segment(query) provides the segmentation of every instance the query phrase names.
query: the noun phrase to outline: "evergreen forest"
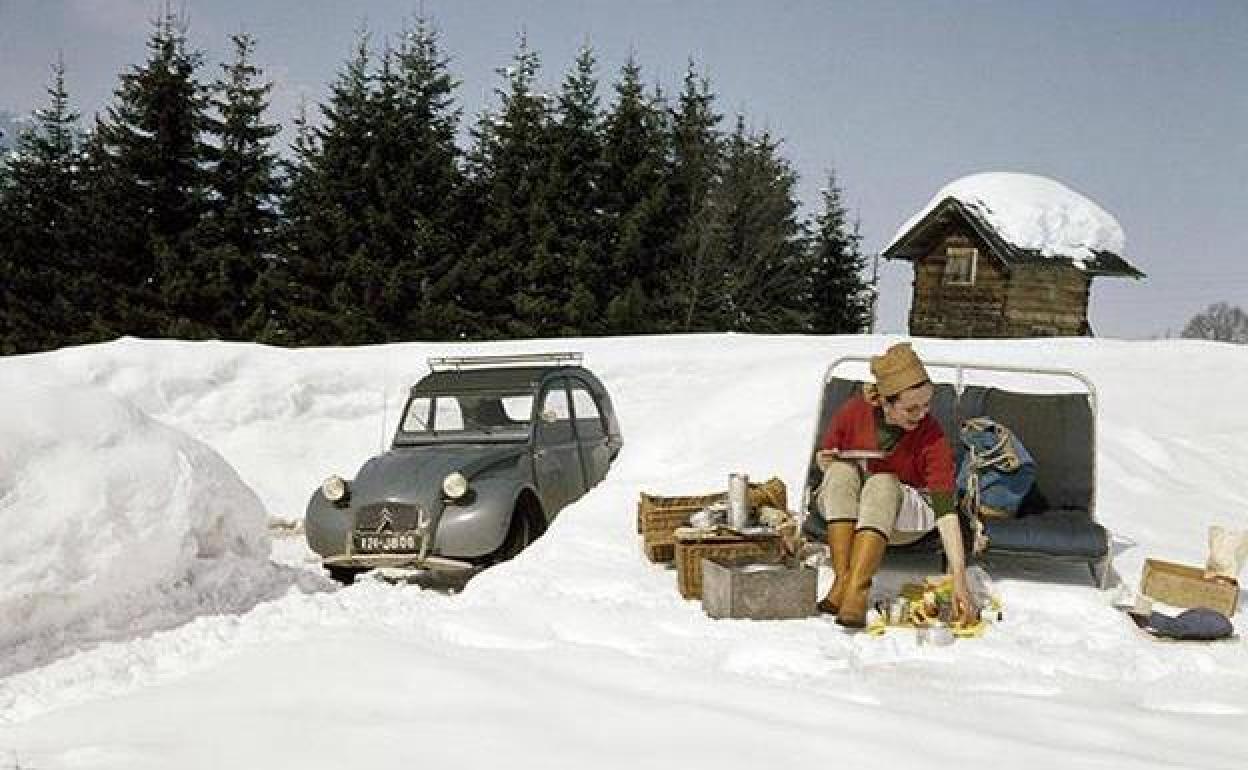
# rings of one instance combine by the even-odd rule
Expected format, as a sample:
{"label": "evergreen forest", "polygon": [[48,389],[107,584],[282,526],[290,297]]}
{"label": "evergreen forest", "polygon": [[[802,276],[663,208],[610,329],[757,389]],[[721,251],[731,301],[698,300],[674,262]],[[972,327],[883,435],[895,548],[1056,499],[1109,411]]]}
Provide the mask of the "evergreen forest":
{"label": "evergreen forest", "polygon": [[120,75],[111,103],[86,126],[70,97],[64,64],[52,65],[46,104],[27,121],[11,122],[0,167],[0,354],[40,351],[123,336],[245,340],[287,346],[720,331],[829,334],[862,332],[869,326],[872,300],[858,234],[831,169],[815,213],[805,218],[795,192],[799,180],[776,135],[750,129],[745,115],[721,115],[711,85],[691,60],[676,94],[648,85],[634,56],[603,84],[594,51],[586,46],[555,85],[543,86],[540,55],[523,40],[499,74],[492,105],[469,123],[455,101],[458,84],[436,28],[423,18],[379,44],[360,32],[320,104],[301,107],[286,147],[268,111],[272,84],[255,62],[258,40],[243,33],[232,37],[230,59],[212,69],[189,43],[185,24],[167,12],[148,34],[146,60]]}

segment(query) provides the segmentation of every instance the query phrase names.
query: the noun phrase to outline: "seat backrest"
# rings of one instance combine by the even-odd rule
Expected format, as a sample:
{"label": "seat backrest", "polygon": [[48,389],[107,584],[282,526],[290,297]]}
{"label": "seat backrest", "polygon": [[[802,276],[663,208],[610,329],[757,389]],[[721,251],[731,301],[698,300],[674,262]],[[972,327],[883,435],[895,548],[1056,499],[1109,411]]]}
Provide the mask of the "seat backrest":
{"label": "seat backrest", "polygon": [[984,388],[975,413],[966,410],[977,406],[964,399],[963,418],[985,415],[1012,430],[1031,454],[1036,463],[1036,487],[1048,501],[1051,508],[1078,508],[1090,511],[1094,488],[1094,421],[1088,398],[1085,394],[1036,394],[1020,393],[993,388]]}

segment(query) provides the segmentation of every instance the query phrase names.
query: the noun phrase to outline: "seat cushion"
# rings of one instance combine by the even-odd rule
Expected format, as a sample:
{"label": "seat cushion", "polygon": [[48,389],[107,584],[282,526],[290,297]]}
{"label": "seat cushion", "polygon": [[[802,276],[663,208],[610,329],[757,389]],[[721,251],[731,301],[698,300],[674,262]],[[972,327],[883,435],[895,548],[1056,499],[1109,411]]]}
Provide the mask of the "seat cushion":
{"label": "seat cushion", "polygon": [[1075,509],[1059,509],[1013,519],[986,519],[984,523],[989,551],[1001,550],[1092,559],[1104,557],[1109,552],[1109,539],[1107,530],[1091,519],[1086,511]]}

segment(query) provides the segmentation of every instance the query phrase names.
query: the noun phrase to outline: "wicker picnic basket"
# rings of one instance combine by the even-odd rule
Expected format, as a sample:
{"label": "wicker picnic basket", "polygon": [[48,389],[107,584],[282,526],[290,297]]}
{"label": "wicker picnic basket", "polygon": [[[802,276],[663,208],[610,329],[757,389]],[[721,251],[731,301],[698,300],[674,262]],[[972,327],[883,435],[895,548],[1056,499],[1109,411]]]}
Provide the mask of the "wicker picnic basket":
{"label": "wicker picnic basket", "polygon": [[[712,504],[726,501],[726,492],[688,496],[660,496],[642,492],[637,509],[637,528],[643,539],[643,548],[649,560],[656,563],[670,562],[675,558],[673,531],[688,524],[690,515]],[[772,478],[765,482],[749,484],[750,506],[755,507],[764,505],[784,510],[787,506],[787,494],[785,484],[778,478]]]}
{"label": "wicker picnic basket", "polygon": [[714,503],[726,501],[726,492],[696,496],[658,496],[642,492],[638,505],[638,528],[643,540],[643,548],[649,561],[657,563],[673,561],[674,555],[674,533],[676,529],[687,525],[690,515]]}
{"label": "wicker picnic basket", "polygon": [[[641,547],[645,552],[645,557],[656,563],[671,562],[675,557],[673,534],[677,528],[689,524],[689,516],[714,503],[723,503],[728,497],[728,493],[682,495],[684,497],[669,497],[643,492],[636,506],[636,529],[641,536]],[[784,483],[778,478],[770,478],[764,482],[750,484],[750,508],[757,508],[763,505],[784,510],[787,506],[787,495]]]}
{"label": "wicker picnic basket", "polygon": [[749,538],[726,536],[704,537],[700,536],[688,537],[681,536],[676,539],[674,546],[676,567],[678,575],[678,586],[681,596],[687,599],[702,599],[702,567],[704,558],[726,565],[752,563],[778,563],[782,561],[784,553],[781,537]]}

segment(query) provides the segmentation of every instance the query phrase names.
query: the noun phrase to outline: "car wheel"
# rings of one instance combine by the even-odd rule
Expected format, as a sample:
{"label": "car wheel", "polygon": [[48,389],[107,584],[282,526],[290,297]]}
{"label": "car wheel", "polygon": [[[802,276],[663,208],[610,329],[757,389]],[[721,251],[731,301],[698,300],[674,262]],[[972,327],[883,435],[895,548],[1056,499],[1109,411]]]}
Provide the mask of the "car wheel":
{"label": "car wheel", "polygon": [[491,560],[495,564],[507,561],[513,558],[526,548],[533,540],[533,526],[531,516],[522,510],[516,510],[513,514],[506,538]]}
{"label": "car wheel", "polygon": [[356,577],[362,570],[350,567],[328,566],[327,569],[331,578],[337,582],[345,586],[352,585]]}

